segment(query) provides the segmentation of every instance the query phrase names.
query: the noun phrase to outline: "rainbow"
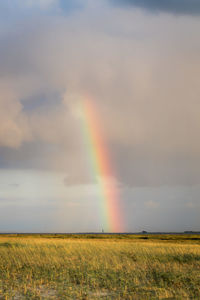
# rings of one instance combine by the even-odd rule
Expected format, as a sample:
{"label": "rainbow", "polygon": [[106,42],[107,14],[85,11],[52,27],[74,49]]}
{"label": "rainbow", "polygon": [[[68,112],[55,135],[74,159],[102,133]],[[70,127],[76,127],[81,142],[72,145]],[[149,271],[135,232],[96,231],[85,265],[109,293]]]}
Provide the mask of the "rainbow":
{"label": "rainbow", "polygon": [[122,232],[123,230],[121,215],[120,203],[119,190],[114,179],[115,177],[107,147],[106,147],[99,121],[97,110],[93,101],[88,97],[84,97],[81,101],[80,105],[81,105],[82,124],[84,139],[86,145],[91,167],[92,173],[93,178],[97,179],[98,187],[99,187],[100,205],[102,227],[105,231],[110,232]]}

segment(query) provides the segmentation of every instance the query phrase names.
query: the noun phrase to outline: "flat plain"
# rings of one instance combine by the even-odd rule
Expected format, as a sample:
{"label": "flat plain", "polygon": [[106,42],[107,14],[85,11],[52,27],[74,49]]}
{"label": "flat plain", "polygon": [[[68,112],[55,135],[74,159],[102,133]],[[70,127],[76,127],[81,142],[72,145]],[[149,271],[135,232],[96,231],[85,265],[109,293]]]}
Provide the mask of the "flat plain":
{"label": "flat plain", "polygon": [[0,299],[200,299],[200,235],[90,235],[21,235],[0,235]]}

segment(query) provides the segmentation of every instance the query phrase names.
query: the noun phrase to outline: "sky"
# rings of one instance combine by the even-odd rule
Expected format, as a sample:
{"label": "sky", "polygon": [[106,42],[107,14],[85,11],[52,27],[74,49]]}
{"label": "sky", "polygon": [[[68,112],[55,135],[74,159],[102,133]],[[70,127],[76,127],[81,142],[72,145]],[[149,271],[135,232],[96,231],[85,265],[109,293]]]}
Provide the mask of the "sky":
{"label": "sky", "polygon": [[90,153],[87,147],[77,106],[88,94],[96,110],[104,142],[113,171],[108,178],[100,178],[101,180],[114,182],[119,197],[118,203],[122,225],[121,231],[132,232],[143,231],[171,231],[200,230],[200,142],[199,138],[200,126],[200,40],[199,36],[200,24],[200,4],[199,0],[17,0],[1,0],[0,5],[0,232],[100,232],[104,226],[102,219],[102,210],[103,200],[99,190],[98,177],[91,165]]}

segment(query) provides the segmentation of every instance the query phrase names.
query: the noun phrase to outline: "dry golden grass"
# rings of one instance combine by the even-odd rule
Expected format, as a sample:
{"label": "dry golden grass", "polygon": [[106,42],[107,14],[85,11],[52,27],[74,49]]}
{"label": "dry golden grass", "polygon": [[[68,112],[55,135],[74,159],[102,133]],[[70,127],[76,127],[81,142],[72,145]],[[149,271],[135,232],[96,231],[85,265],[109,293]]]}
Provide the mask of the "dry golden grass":
{"label": "dry golden grass", "polygon": [[172,242],[164,242],[159,240],[115,239],[74,239],[46,238],[34,237],[0,237],[0,299],[168,299],[200,299],[200,244],[193,242],[176,243]]}

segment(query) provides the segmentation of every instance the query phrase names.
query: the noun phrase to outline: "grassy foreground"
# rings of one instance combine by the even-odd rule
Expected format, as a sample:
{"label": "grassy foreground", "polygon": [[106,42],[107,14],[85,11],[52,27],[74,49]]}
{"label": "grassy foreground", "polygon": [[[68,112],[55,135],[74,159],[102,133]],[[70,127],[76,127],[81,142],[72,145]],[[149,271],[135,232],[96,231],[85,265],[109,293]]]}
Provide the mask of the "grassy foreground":
{"label": "grassy foreground", "polygon": [[0,236],[0,299],[169,299],[200,299],[200,237],[190,236],[177,237],[173,236],[167,238],[163,236],[154,236],[146,238],[142,236],[128,237],[121,239],[115,236],[105,238],[98,236],[98,238],[85,236],[74,237],[66,236]]}

